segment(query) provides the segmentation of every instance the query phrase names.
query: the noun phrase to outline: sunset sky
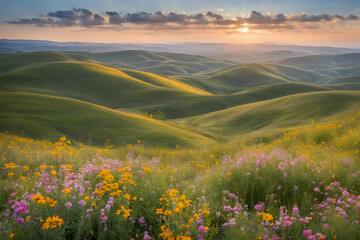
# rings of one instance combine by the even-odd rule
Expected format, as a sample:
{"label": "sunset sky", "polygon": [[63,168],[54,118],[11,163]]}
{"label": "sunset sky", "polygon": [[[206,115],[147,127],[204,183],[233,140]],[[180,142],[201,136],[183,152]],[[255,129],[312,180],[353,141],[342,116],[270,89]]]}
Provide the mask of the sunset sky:
{"label": "sunset sky", "polygon": [[0,0],[0,38],[15,39],[33,39],[59,41],[78,41],[116,43],[132,42],[141,43],[201,42],[249,43],[272,42],[291,44],[347,46],[360,47],[360,4],[358,0],[320,0],[316,1],[306,0],[299,1],[291,0],[286,1],[272,0],[263,1],[259,0],[159,0],[59,0],[12,0]]}

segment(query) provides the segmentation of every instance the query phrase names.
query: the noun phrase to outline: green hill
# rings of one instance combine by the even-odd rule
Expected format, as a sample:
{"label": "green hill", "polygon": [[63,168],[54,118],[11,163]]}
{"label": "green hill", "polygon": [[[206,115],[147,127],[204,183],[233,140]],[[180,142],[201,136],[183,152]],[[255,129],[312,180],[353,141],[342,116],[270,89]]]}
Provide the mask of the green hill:
{"label": "green hill", "polygon": [[240,66],[233,67],[218,73],[208,78],[207,81],[210,81],[214,84],[225,88],[229,92],[235,92],[249,88],[267,84],[282,83],[288,82],[290,81],[267,70],[265,65],[261,64],[248,64]]}
{"label": "green hill", "polygon": [[271,100],[259,102],[238,106],[223,110],[202,115],[194,119],[201,127],[211,131],[220,132],[227,136],[237,136],[244,134],[267,130],[271,130],[307,124],[313,120],[321,120],[325,118],[338,116],[349,111],[360,110],[360,91],[328,91],[326,92],[306,93],[287,96]]}
{"label": "green hill", "polygon": [[266,64],[267,70],[272,73],[294,82],[302,82],[306,83],[317,84],[321,83],[321,79],[328,77],[328,75],[319,73],[314,71],[303,69],[297,67],[285,65],[273,64]]}
{"label": "green hill", "polygon": [[278,63],[282,64],[296,66],[302,68],[316,70],[321,69],[342,68],[347,67],[351,67],[356,65],[359,66],[360,62],[360,53],[352,53],[350,54],[327,55],[313,55],[301,57],[290,58],[282,60]]}
{"label": "green hill", "polygon": [[90,139],[93,144],[104,144],[108,138],[115,144],[129,143],[133,144],[140,140],[150,146],[161,146],[166,144],[171,147],[178,145],[186,147],[200,146],[214,142],[208,135],[199,131],[191,131],[182,126],[132,114],[124,113],[100,106],[73,99],[44,95],[24,93],[0,93],[0,127],[1,131],[8,131],[36,138],[55,140],[64,135],[76,140],[86,142]]}
{"label": "green hill", "polygon": [[177,101],[186,97],[201,94],[210,94],[202,90],[185,84],[176,80],[164,78],[153,74],[130,70],[124,71],[93,63],[79,62],[54,62],[42,64],[3,74],[0,75],[0,87],[2,91],[13,92],[28,92],[53,95],[73,98],[87,101],[113,108],[120,107],[126,107],[152,105],[160,103],[166,100],[170,102],[174,100]]}
{"label": "green hill", "polygon": [[244,65],[227,67],[220,70],[216,70],[204,73],[194,74],[190,76],[179,76],[175,78],[180,81],[197,87],[216,94],[225,94],[232,93],[258,86],[278,83],[299,82],[314,84],[321,84],[323,79],[329,77],[328,75],[322,74],[312,71],[298,68],[298,67],[284,65],[274,64],[250,63]]}
{"label": "green hill", "polygon": [[231,107],[254,102],[262,101],[294,94],[310,92],[334,90],[332,89],[319,86],[300,83],[282,83],[280,84],[274,84],[261,86],[242,91],[237,93],[226,95],[205,95],[189,96],[180,101],[173,101],[171,102],[165,101],[159,104],[146,106],[140,106],[128,109],[120,109],[132,112],[145,112],[152,113],[160,111],[166,114],[167,118],[181,118],[203,114],[224,109]]}

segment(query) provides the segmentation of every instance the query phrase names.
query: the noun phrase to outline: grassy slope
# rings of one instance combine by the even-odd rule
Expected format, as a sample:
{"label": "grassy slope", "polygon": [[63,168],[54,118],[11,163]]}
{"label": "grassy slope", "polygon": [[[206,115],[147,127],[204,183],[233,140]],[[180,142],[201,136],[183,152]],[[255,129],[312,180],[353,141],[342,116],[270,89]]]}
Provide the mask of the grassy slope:
{"label": "grassy slope", "polygon": [[310,83],[321,83],[321,79],[328,77],[328,75],[315,72],[310,70],[302,69],[297,67],[285,65],[275,64],[267,64],[266,67],[271,73],[278,75],[284,78],[292,81]]}
{"label": "grassy slope", "polygon": [[181,118],[203,114],[239,105],[255,102],[262,101],[294,94],[321,91],[327,91],[332,89],[319,86],[300,83],[283,83],[279,84],[275,84],[260,86],[229,95],[215,95],[189,96],[182,101],[166,102],[166,101],[160,104],[151,106],[140,106],[133,109],[127,109],[133,112],[156,112],[160,110],[166,114],[170,118]]}
{"label": "grassy slope", "polygon": [[276,99],[239,106],[199,116],[195,120],[203,127],[209,130],[220,131],[225,135],[230,136],[236,136],[240,134],[244,134],[261,130],[265,130],[289,127],[306,124],[315,119],[320,120],[326,117],[332,117],[352,110],[359,109],[360,105],[360,91],[331,91],[329,92],[324,92],[297,94]]}
{"label": "grassy slope", "polygon": [[153,84],[157,86],[166,87],[172,88],[196,94],[200,94],[211,95],[211,94],[203,90],[184,83],[180,81],[173,79],[167,78],[154,74],[151,73],[134,70],[129,70],[125,69],[121,71],[123,72],[130,76],[148,83]]}
{"label": "grassy slope", "polygon": [[354,76],[349,76],[335,77],[326,79],[326,80],[323,85],[324,86],[339,90],[359,90],[360,88],[360,75],[352,75]]}
{"label": "grassy slope", "polygon": [[93,144],[101,144],[105,143],[107,139],[111,139],[113,143],[120,144],[124,142],[129,143],[135,143],[139,139],[146,142],[149,146],[160,146],[166,143],[172,147],[178,144],[185,147],[191,147],[213,142],[206,134],[196,133],[178,125],[131,114],[123,113],[100,106],[73,99],[44,95],[24,93],[0,93],[0,127],[2,131],[7,130],[36,138],[43,138],[55,140],[64,135],[77,140],[85,142],[91,138]]}
{"label": "grassy slope", "polygon": [[42,64],[16,71],[0,75],[0,88],[5,91],[29,92],[54,95],[68,97],[87,101],[113,108],[118,107],[128,107],[141,106],[161,103],[165,100],[172,101],[178,100],[190,96],[209,93],[178,81],[139,71],[122,71],[93,63],[77,62],[51,62],[53,63]]}
{"label": "grassy slope", "polygon": [[178,77],[177,79],[188,84],[193,84],[193,85],[213,93],[222,94],[232,93],[253,87],[270,84],[292,82],[317,83],[321,83],[321,80],[329,76],[308,70],[301,69],[296,67],[276,64],[270,64],[251,63],[243,65],[228,67],[223,69],[203,74],[194,75],[189,77]]}
{"label": "grassy slope", "polygon": [[216,74],[208,78],[208,81],[212,81],[216,85],[224,86],[230,91],[234,92],[249,88],[267,84],[282,83],[288,82],[288,80],[282,77],[265,70],[261,66],[260,68],[261,64],[249,64],[241,66],[232,68]]}

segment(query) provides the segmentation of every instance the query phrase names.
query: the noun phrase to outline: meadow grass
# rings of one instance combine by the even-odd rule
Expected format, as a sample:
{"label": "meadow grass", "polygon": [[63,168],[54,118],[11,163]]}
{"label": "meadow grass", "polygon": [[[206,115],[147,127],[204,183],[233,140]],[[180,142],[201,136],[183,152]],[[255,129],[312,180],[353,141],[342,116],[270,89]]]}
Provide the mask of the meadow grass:
{"label": "meadow grass", "polygon": [[26,93],[0,93],[0,117],[0,129],[3,131],[7,130],[13,133],[22,134],[39,139],[57,140],[64,135],[75,140],[95,145],[103,143],[109,138],[118,145],[130,143],[131,144],[136,143],[139,139],[148,146],[157,146],[166,145],[173,148],[177,145],[189,147],[214,141],[209,133],[204,133],[200,130],[197,132],[192,131],[178,124],[156,120],[149,117],[133,114],[121,112],[101,106],[78,100],[60,97],[45,95]]}
{"label": "meadow grass", "polygon": [[56,142],[39,141],[8,134],[0,134],[0,162],[2,167],[0,196],[0,239],[197,239],[360,239],[359,221],[360,199],[360,142],[360,114],[346,121],[327,122],[289,130],[263,143],[248,138],[231,143],[211,145],[207,148],[196,150],[178,147],[174,149],[160,148],[153,149],[145,148],[141,143],[118,147],[108,141],[102,146],[90,147],[63,137]]}

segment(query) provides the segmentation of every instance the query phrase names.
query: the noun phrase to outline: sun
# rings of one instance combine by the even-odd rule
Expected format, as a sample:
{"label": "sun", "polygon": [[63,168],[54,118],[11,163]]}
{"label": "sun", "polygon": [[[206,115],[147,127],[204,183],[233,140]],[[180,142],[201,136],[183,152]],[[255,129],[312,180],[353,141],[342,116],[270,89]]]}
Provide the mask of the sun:
{"label": "sun", "polygon": [[249,29],[247,28],[241,28],[237,30],[243,32],[245,33],[248,32]]}
{"label": "sun", "polygon": [[250,24],[244,23],[242,27],[237,30],[237,31],[244,32],[245,33],[249,31],[249,25]]}

